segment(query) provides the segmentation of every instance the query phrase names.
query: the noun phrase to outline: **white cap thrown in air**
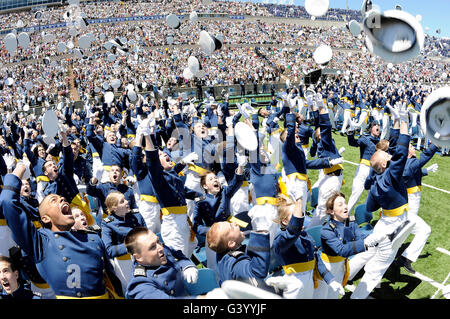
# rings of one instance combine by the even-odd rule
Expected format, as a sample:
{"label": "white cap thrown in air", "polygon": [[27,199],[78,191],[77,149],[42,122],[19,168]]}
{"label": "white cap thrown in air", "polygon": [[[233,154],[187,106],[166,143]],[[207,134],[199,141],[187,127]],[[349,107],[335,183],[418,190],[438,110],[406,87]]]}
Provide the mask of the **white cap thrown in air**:
{"label": "white cap thrown in air", "polygon": [[318,17],[323,15],[326,14],[329,8],[329,0],[305,0],[305,8],[308,13],[312,16]]}
{"label": "white cap thrown in air", "polygon": [[328,63],[332,58],[333,53],[331,47],[327,45],[324,45],[322,44],[315,50],[313,54],[313,58],[316,63],[321,65],[324,64]]}
{"label": "white cap thrown in air", "polygon": [[398,10],[389,10],[381,13],[377,10],[372,10],[367,13],[363,23],[363,29],[366,36],[365,43],[368,50],[382,59],[387,62],[398,63],[404,62],[412,59],[419,55],[424,45],[424,33],[421,25],[414,16],[404,11]]}

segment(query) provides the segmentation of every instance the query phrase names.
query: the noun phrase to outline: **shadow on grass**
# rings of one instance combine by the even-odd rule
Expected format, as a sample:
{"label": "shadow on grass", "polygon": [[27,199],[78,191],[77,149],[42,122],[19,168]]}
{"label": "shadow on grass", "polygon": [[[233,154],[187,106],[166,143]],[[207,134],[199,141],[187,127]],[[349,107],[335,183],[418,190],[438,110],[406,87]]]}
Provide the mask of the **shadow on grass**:
{"label": "shadow on grass", "polygon": [[[386,271],[381,282],[380,288],[375,288],[370,295],[373,299],[393,299],[402,300],[409,299],[408,295],[412,293],[422,281],[410,274],[402,274],[401,269],[396,263],[396,260],[407,247],[410,243],[405,243],[400,248],[394,261]],[[364,267],[353,279],[351,283],[356,286],[364,274]],[[351,295],[351,292],[347,292],[343,297],[343,299],[349,299]],[[395,287],[402,283],[406,283],[406,285],[402,285],[402,287]],[[428,255],[421,255],[420,258],[426,258]]]}

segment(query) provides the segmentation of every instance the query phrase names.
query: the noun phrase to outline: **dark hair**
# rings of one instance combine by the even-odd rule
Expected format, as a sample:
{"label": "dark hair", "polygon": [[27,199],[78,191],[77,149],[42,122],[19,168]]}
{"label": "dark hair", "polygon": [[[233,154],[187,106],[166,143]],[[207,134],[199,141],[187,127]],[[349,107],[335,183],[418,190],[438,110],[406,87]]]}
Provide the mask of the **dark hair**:
{"label": "dark hair", "polygon": [[212,174],[210,173],[215,174],[213,171],[207,170],[206,171],[206,172],[201,174],[200,177],[200,183],[201,187],[205,186],[206,184],[206,179],[207,175]]}
{"label": "dark hair", "polygon": [[334,207],[334,201],[339,197],[343,197],[345,200],[345,195],[343,193],[339,192],[335,192],[328,198],[326,202],[326,206],[327,212],[329,211],[333,211]]}
{"label": "dark hair", "polygon": [[134,228],[128,232],[124,240],[124,244],[126,248],[128,253],[132,255],[137,252],[139,254],[139,250],[136,243],[139,236],[147,234],[150,232],[148,228],[144,227],[136,227]]}
{"label": "dark hair", "polygon": [[13,272],[18,270],[18,269],[13,261],[10,257],[0,255],[0,262],[5,262],[9,263],[10,267]]}

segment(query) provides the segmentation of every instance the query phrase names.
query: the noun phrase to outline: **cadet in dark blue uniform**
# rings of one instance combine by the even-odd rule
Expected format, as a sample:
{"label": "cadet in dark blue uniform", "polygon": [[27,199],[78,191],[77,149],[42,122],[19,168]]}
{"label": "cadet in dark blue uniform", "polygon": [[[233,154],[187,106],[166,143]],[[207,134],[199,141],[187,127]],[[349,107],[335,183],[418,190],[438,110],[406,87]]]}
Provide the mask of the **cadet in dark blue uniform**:
{"label": "cadet in dark blue uniform", "polygon": [[208,231],[206,239],[209,248],[217,254],[216,261],[217,263],[216,268],[220,283],[229,280],[246,280],[250,278],[263,279],[267,276],[269,268],[270,258],[270,236],[268,230],[269,224],[263,219],[260,224],[254,220],[256,226],[254,231],[250,233],[249,241],[247,246],[241,244],[245,238],[244,234],[236,223],[222,222],[214,223]]}
{"label": "cadet in dark blue uniform", "polygon": [[[352,265],[351,261],[349,262],[348,257],[365,252],[368,248],[376,245],[382,238],[375,238],[373,234],[368,236],[363,234],[354,219],[354,217],[349,216],[350,211],[346,203],[344,194],[340,193],[335,193],[326,202],[327,212],[330,216],[330,221],[325,224],[321,230],[321,234],[322,252],[320,256],[326,267],[333,275],[336,281],[340,282],[344,288],[348,279],[352,279],[356,273],[351,274]],[[338,294],[321,280],[319,280],[319,285],[314,294],[314,298],[323,299],[338,299]],[[359,257],[355,256],[352,260]]]}
{"label": "cadet in dark blue uniform", "polygon": [[275,238],[273,245],[275,253],[283,268],[285,276],[292,276],[301,281],[302,285],[294,288],[285,290],[283,296],[290,299],[312,299],[314,295],[314,289],[318,284],[317,272],[329,286],[337,293],[344,294],[344,290],[341,284],[335,280],[331,272],[327,270],[321,258],[316,254],[314,241],[310,235],[303,230],[304,215],[302,211],[303,204],[301,196],[296,202],[291,201],[280,204],[278,208],[278,221],[280,224],[281,230]]}
{"label": "cadet in dark blue uniform", "polygon": [[438,149],[433,143],[420,155],[420,159],[416,159],[416,152],[413,146],[410,143],[408,157],[403,174],[407,189],[408,197],[408,204],[409,208],[408,215],[416,215],[416,222],[412,231],[414,238],[409,245],[403,252],[397,263],[404,266],[406,270],[412,273],[416,273],[411,264],[411,263],[416,261],[424,247],[431,232],[430,226],[418,215],[420,207],[422,184],[422,177],[427,176],[429,172],[435,172],[438,167],[436,163],[427,168],[424,168],[425,164],[429,162],[438,150]]}
{"label": "cadet in dark blue uniform", "polygon": [[198,278],[198,272],[194,263],[179,251],[170,248],[161,243],[156,235],[146,228],[138,227],[130,231],[125,238],[125,245],[129,254],[133,256],[134,261],[132,277],[127,288],[127,298],[132,299],[157,299],[184,298],[188,297],[184,284],[184,280],[189,283],[196,283]]}
{"label": "cadet in dark blue uniform", "polygon": [[42,277],[50,286],[58,298],[109,298],[109,292],[105,283],[104,275],[107,275],[106,282],[111,283],[117,296],[122,295],[122,288],[109,261],[104,243],[98,235],[85,232],[75,232],[70,230],[74,222],[69,203],[61,196],[54,194],[46,196],[38,208],[44,228],[36,229],[20,203],[19,195],[21,184],[21,178],[26,169],[24,165],[18,164],[12,175],[8,174],[5,178],[5,185],[0,196],[0,206],[4,213],[8,224],[12,231],[14,239],[17,243],[36,264],[38,270]]}

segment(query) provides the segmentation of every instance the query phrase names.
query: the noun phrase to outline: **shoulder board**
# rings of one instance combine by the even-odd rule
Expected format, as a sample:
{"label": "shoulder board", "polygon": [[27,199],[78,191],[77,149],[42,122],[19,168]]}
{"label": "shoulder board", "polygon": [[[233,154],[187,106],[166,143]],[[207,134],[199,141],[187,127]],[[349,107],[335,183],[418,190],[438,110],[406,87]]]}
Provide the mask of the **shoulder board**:
{"label": "shoulder board", "polygon": [[200,196],[202,197],[197,197],[195,198],[195,202],[197,202],[202,201],[206,199],[206,196]]}
{"label": "shoulder board", "polygon": [[331,228],[334,230],[336,227],[335,223],[332,221],[329,222]]}
{"label": "shoulder board", "polygon": [[237,258],[242,255],[244,254],[244,252],[237,250],[232,251],[228,252],[228,255],[233,256],[231,257]]}
{"label": "shoulder board", "polygon": [[133,275],[135,277],[141,276],[145,277],[147,276],[145,267],[138,265],[137,265],[134,270]]}
{"label": "shoulder board", "polygon": [[112,222],[114,219],[112,216],[107,216],[107,217],[103,219],[106,223]]}

